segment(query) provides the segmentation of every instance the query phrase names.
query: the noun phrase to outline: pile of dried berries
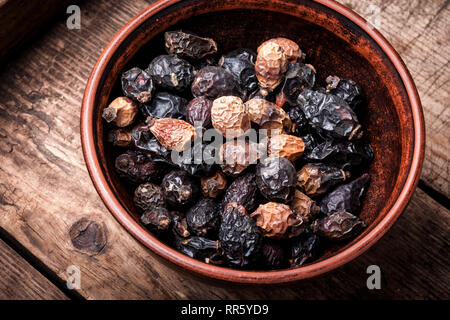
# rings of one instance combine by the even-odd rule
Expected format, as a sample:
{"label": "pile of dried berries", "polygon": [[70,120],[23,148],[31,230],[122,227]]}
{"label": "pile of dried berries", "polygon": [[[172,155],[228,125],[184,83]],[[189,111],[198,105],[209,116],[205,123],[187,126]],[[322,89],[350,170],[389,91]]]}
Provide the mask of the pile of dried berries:
{"label": "pile of dried berries", "polygon": [[[169,31],[164,37],[167,54],[155,57],[144,70],[136,67],[124,72],[121,78],[122,96],[117,98],[104,108],[102,116],[107,123],[108,141],[119,151],[114,168],[132,192],[136,211],[141,215],[141,223],[163,241],[189,257],[213,264],[237,268],[256,269],[273,269],[297,267],[314,260],[328,244],[357,236],[366,226],[366,222],[358,217],[370,175],[363,172],[373,158],[373,149],[362,141],[363,129],[358,118],[364,110],[364,99],[361,88],[353,81],[335,76],[319,79],[313,66],[305,62],[305,55],[295,41],[284,38],[269,39],[260,45],[256,52],[246,48],[237,49],[218,57],[218,44],[212,39],[181,31]],[[316,86],[320,79],[326,88]]]}

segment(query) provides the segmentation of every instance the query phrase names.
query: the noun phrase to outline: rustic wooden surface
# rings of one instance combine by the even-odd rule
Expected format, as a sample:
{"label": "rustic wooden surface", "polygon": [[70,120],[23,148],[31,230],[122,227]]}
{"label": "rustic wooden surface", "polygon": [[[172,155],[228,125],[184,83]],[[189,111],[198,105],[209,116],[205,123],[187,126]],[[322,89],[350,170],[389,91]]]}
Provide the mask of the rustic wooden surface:
{"label": "rustic wooden surface", "polygon": [[[233,299],[283,298],[290,299],[362,298],[401,299],[424,298],[450,298],[450,274],[448,268],[449,211],[419,188],[405,212],[391,230],[372,248],[359,258],[334,272],[300,283],[296,287],[276,286],[240,286],[218,283],[213,284],[182,274],[177,270],[168,267],[131,237],[115,220],[102,203],[91,182],[82,157],[79,133],[79,117],[82,95],[90,71],[104,46],[127,21],[152,1],[87,1],[81,5],[81,30],[67,30],[64,16],[60,16],[53,26],[7,63],[0,72],[0,239],[7,231],[37,260],[46,265],[43,275],[56,274],[62,283],[69,277],[65,270],[72,264],[81,268],[81,287],[74,296],[89,299],[184,299],[188,298]],[[448,197],[449,87],[449,71],[450,43],[449,39],[450,19],[448,1],[347,1],[343,2],[368,18],[374,15],[366,10],[369,3],[380,6],[379,18],[381,31],[401,54],[415,79],[424,107],[427,126],[427,153],[421,179],[426,186]],[[382,290],[368,290],[366,286],[366,267],[373,264],[379,265],[382,271]],[[101,233],[103,241],[94,245],[89,242],[74,247],[70,234],[90,239]],[[1,266],[6,264],[0,256],[0,279],[20,270],[22,262],[18,256],[15,268]],[[65,298],[52,292],[48,291],[45,297]],[[12,293],[0,297],[23,297],[22,293]],[[0,282],[0,292],[6,290],[4,282]],[[15,281],[28,282],[25,276]]]}

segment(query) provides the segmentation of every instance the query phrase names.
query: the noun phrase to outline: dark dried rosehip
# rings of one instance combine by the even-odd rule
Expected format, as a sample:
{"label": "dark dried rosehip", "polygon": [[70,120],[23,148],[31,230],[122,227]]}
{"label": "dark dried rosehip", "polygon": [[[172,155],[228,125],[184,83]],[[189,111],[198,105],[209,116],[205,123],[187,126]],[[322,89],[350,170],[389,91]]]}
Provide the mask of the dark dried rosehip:
{"label": "dark dried rosehip", "polygon": [[180,170],[174,170],[167,174],[163,179],[161,187],[162,187],[166,201],[168,205],[174,208],[184,208],[188,207],[193,204],[200,194],[200,190],[197,182],[194,178],[184,171]]}
{"label": "dark dried rosehip", "polygon": [[162,207],[155,207],[148,210],[143,213],[140,219],[143,224],[151,230],[155,229],[159,231],[164,231],[168,230],[172,222],[172,218],[170,214],[166,208]]}
{"label": "dark dried rosehip", "polygon": [[309,232],[305,232],[299,237],[292,240],[291,245],[290,255],[289,262],[292,267],[298,267],[303,265],[304,263],[317,257],[320,251],[320,238],[315,234],[310,231]]}
{"label": "dark dried rosehip", "polygon": [[173,225],[173,231],[178,235],[183,238],[187,238],[191,235],[188,229],[186,218],[184,218],[179,215],[178,215],[171,212],[170,213],[172,217]]}
{"label": "dark dried rosehip", "polygon": [[189,62],[174,55],[161,55],[153,59],[148,68],[148,71],[156,84],[163,88],[180,92],[188,88],[191,84],[194,77],[194,68]]}
{"label": "dark dried rosehip", "polygon": [[226,191],[222,200],[222,207],[224,208],[227,203],[235,202],[243,206],[246,210],[251,211],[255,209],[258,204],[259,199],[258,194],[258,188],[255,181],[255,173],[249,173],[235,179],[231,184]]}
{"label": "dark dried rosehip", "polygon": [[118,147],[129,147],[133,146],[133,142],[131,136],[133,128],[128,127],[126,128],[117,128],[113,129],[108,132],[108,142],[112,144],[113,146]]}
{"label": "dark dried rosehip", "polygon": [[174,94],[166,92],[158,92],[153,98],[150,103],[141,105],[141,111],[145,117],[152,116],[156,118],[172,118],[181,119],[185,117],[186,113],[187,100]]}
{"label": "dark dried rosehip", "polygon": [[171,158],[171,151],[163,147],[159,142],[153,135],[149,130],[148,126],[141,125],[134,128],[131,134],[131,139],[134,146],[141,151],[149,154],[153,162],[160,162],[165,163],[169,165],[173,165]]}
{"label": "dark dried rosehip", "polygon": [[362,135],[361,125],[360,125],[356,115],[346,102],[339,97],[329,94],[311,90],[306,88],[298,97],[297,102],[308,120],[315,130],[331,137],[351,140],[360,138]]}
{"label": "dark dried rosehip", "polygon": [[217,151],[214,146],[207,143],[202,142],[201,138],[195,140],[190,149],[185,149],[182,154],[179,154],[179,158],[173,159],[175,164],[181,169],[187,172],[192,175],[201,177],[207,175],[209,175],[216,170],[217,166],[217,160],[216,155]]}
{"label": "dark dried rosehip", "polygon": [[364,221],[351,214],[347,212],[341,211],[337,211],[322,219],[315,222],[313,226],[314,232],[325,238],[329,240],[338,241],[347,239],[353,237],[357,235],[367,226]]}
{"label": "dark dried rosehip", "polygon": [[324,214],[329,215],[337,211],[345,211],[351,213],[355,215],[358,214],[361,206],[361,198],[364,192],[366,186],[370,179],[370,176],[367,174],[363,174],[362,176],[356,179],[349,183],[339,186],[324,197],[321,201],[320,205],[321,209]]}
{"label": "dark dried rosehip", "polygon": [[202,237],[193,236],[186,239],[178,237],[175,237],[174,246],[177,250],[186,255],[192,258],[203,261],[207,263],[218,260],[218,256],[221,256],[219,241],[207,239]]}
{"label": "dark dried rosehip", "polygon": [[192,83],[191,91],[194,96],[205,96],[211,99],[223,96],[235,96],[239,95],[238,85],[233,75],[229,72],[223,68],[214,66],[206,66],[198,71]]}
{"label": "dark dried rosehip", "polygon": [[248,216],[244,207],[234,202],[226,204],[222,217],[222,221],[219,232],[219,238],[220,244],[230,265],[238,267],[246,267],[255,263],[260,257],[262,242],[262,237],[259,229],[256,225],[254,220]]}
{"label": "dark dried rosehip", "polygon": [[138,186],[135,191],[133,200],[136,207],[141,211],[146,211],[156,207],[166,207],[165,200],[161,187],[156,185],[152,183],[146,183]]}
{"label": "dark dried rosehip", "polygon": [[282,267],[285,263],[285,256],[283,248],[283,247],[279,242],[265,240],[263,245],[262,250],[263,261],[266,267],[275,269],[278,268]]}
{"label": "dark dried rosehip", "polygon": [[190,101],[186,108],[186,118],[187,122],[188,122],[196,127],[201,127],[206,129],[211,127],[211,109],[214,102],[208,98],[204,96],[200,96],[195,98]]}
{"label": "dark dried rosehip", "polygon": [[256,182],[263,196],[267,198],[268,200],[278,202],[287,202],[291,200],[294,194],[295,188],[297,181],[297,176],[295,168],[291,162],[285,158],[279,157],[268,157],[259,163],[256,168]]}
{"label": "dark dried rosehip", "polygon": [[308,134],[300,136],[302,139],[304,143],[305,147],[304,154],[309,153],[317,146],[319,145],[320,141],[318,137],[312,134],[308,133]]}
{"label": "dark dried rosehip", "polygon": [[152,99],[152,95],[154,91],[154,85],[150,74],[146,71],[139,68],[135,67],[123,73],[121,78],[122,90],[124,95],[141,103],[146,103]]}
{"label": "dark dried rosehip", "polygon": [[223,174],[219,171],[217,171],[213,176],[201,178],[201,186],[203,195],[206,196],[213,198],[217,198],[221,193],[225,191],[227,184],[227,180],[224,174]]}
{"label": "dark dried rosehip", "polygon": [[325,193],[337,185],[344,182],[350,177],[350,173],[346,172],[339,168],[325,164],[319,164],[309,163],[304,166],[297,174],[298,180],[297,186],[304,191],[307,195],[311,196],[315,196],[320,195]]}
{"label": "dark dried rosehip", "polygon": [[191,33],[184,32],[180,30],[181,31],[171,31],[165,32],[164,36],[165,40],[165,45],[166,49],[169,54],[176,54],[180,56],[184,56],[189,57],[195,59],[200,59],[207,55],[217,52],[217,46],[216,42],[212,39],[208,38],[203,38]]}
{"label": "dark dried rosehip", "polygon": [[287,103],[293,106],[297,104],[297,99],[299,95],[304,89],[313,87],[315,83],[316,74],[315,70],[311,65],[300,63],[292,63],[288,65],[283,84],[281,91],[282,91]]}
{"label": "dark dried rosehip", "polygon": [[348,79],[341,79],[335,76],[331,76],[326,79],[326,81],[328,84],[327,89],[330,93],[344,99],[353,110],[356,111],[360,108],[364,101],[364,97],[363,96],[362,91],[358,85],[352,80]]}
{"label": "dark dried rosehip", "polygon": [[307,133],[310,129],[308,122],[303,112],[300,107],[297,106],[291,107],[287,113],[289,117],[292,122],[292,131],[295,135],[300,136],[301,136]]}
{"label": "dark dried rosehip", "polygon": [[186,215],[187,223],[189,228],[195,235],[205,237],[217,234],[218,229],[220,224],[220,218],[219,207],[217,203],[213,200],[209,198],[204,198],[198,202],[192,207],[189,210]]}
{"label": "dark dried rosehip", "polygon": [[115,168],[120,177],[130,183],[135,184],[139,184],[149,182],[159,183],[161,181],[161,177],[166,173],[168,168],[163,164],[158,162],[154,162],[143,153],[129,150],[125,153],[118,156],[115,162]]}

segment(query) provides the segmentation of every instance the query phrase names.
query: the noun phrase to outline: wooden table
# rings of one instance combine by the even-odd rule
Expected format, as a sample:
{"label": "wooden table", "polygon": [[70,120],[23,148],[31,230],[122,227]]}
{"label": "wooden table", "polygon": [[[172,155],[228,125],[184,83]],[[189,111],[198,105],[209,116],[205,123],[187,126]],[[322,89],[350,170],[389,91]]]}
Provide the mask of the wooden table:
{"label": "wooden table", "polygon": [[[427,130],[426,158],[419,186],[405,212],[387,235],[362,256],[334,272],[299,283],[297,287],[238,286],[229,284],[207,284],[204,280],[187,277],[166,266],[149,251],[132,238],[116,221],[103,204],[93,186],[85,166],[81,150],[79,130],[80,105],[87,78],[102,49],[113,36],[127,21],[153,1],[98,0],[81,3],[81,30],[67,30],[65,20],[67,16],[63,11],[49,28],[44,30],[3,65],[0,74],[0,298],[37,299],[126,299],[204,299],[249,299],[270,298],[303,299],[350,298],[377,299],[450,298],[449,247],[449,185],[450,41],[450,1],[368,0],[347,0],[341,1],[367,18],[378,19],[381,31],[399,52],[410,70],[418,88],[424,108]],[[93,249],[90,240],[77,248],[72,245],[69,229],[83,218],[87,221],[78,231],[88,239],[97,232],[105,233],[105,244]],[[371,264],[379,265],[382,273],[382,290],[368,290],[366,286],[366,268]],[[80,266],[81,274],[81,289],[69,291],[65,284],[68,277],[67,268],[72,265]]]}

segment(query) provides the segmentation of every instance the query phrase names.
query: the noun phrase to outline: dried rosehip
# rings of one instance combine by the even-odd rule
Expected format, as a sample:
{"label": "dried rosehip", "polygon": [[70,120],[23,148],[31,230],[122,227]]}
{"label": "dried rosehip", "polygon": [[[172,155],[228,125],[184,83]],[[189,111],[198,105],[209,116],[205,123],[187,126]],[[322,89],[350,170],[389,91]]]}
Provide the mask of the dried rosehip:
{"label": "dried rosehip", "polygon": [[335,186],[344,182],[350,177],[350,173],[336,167],[325,164],[319,164],[310,163],[305,165],[302,169],[298,171],[297,175],[298,179],[297,186],[301,188],[307,195],[312,196],[317,196],[325,193]]}
{"label": "dried rosehip", "polygon": [[214,145],[202,142],[201,137],[200,139],[195,140],[193,144],[189,149],[185,149],[178,159],[173,159],[176,165],[181,169],[187,172],[192,175],[198,176],[202,176],[209,175],[214,172],[217,167],[216,149]]}
{"label": "dried rosehip", "polygon": [[273,241],[265,240],[262,249],[263,262],[267,268],[268,267],[274,269],[282,267],[285,263],[285,256],[283,247],[280,243]]}
{"label": "dried rosehip", "polygon": [[190,101],[186,108],[186,121],[193,125],[202,127],[206,129],[211,127],[211,109],[213,104],[212,100],[211,100],[204,96],[199,96]]}
{"label": "dried rosehip", "polygon": [[225,176],[219,171],[217,171],[214,175],[209,177],[203,178],[201,178],[201,186],[203,195],[206,196],[213,198],[217,198],[221,193],[225,191],[227,185],[227,181]]}
{"label": "dried rosehip", "polygon": [[161,231],[168,230],[172,222],[172,218],[167,209],[163,207],[155,207],[148,210],[143,213],[140,219],[145,226],[151,230],[154,229]]}
{"label": "dried rosehip", "polygon": [[348,79],[341,79],[335,76],[330,76],[326,78],[327,85],[327,90],[332,94],[344,99],[353,110],[356,111],[360,108],[363,103],[364,99],[361,88],[352,80]]}
{"label": "dried rosehip", "polygon": [[230,138],[238,137],[244,134],[250,127],[250,120],[243,103],[239,97],[231,96],[224,96],[214,100],[211,110],[211,118],[213,127],[225,137]]}
{"label": "dried rosehip", "polygon": [[311,90],[306,88],[298,97],[297,101],[309,122],[313,127],[316,130],[331,137],[346,139],[351,140],[360,138],[362,135],[361,125],[360,125],[356,115],[346,102],[342,99],[334,95]]}
{"label": "dried rosehip", "polygon": [[180,215],[174,214],[171,211],[170,213],[172,217],[173,225],[173,231],[178,235],[183,238],[187,238],[190,237],[190,233],[188,229],[186,218],[181,217]]}
{"label": "dried rosehip", "polygon": [[225,143],[220,147],[219,154],[219,159],[222,170],[225,174],[232,176],[236,176],[242,173],[245,169],[251,165],[256,163],[258,159],[258,149],[255,143],[242,140],[232,140]]}
{"label": "dried rosehip", "polygon": [[238,95],[239,91],[238,85],[233,75],[223,68],[214,66],[206,66],[198,71],[192,83],[191,89],[193,96],[205,96],[211,99],[223,96]]}
{"label": "dried rosehip", "polygon": [[249,216],[256,220],[256,224],[262,231],[263,236],[279,240],[295,237],[301,234],[307,228],[306,221],[300,216],[295,214],[288,205],[274,202],[269,202],[259,206],[256,211]]}
{"label": "dried rosehip", "polygon": [[165,89],[173,90],[179,92],[183,91],[191,86],[194,76],[194,68],[189,62],[174,55],[160,55],[153,59],[148,67],[148,71],[156,84]]}
{"label": "dried rosehip", "polygon": [[289,262],[292,267],[298,267],[303,265],[304,263],[317,257],[320,250],[320,238],[315,234],[308,230],[299,237],[292,240]]}
{"label": "dried rosehip", "polygon": [[248,216],[244,207],[234,202],[227,204],[222,216],[222,221],[219,232],[219,238],[220,244],[230,265],[238,267],[246,267],[255,263],[260,257],[262,242],[262,237],[259,229],[256,225],[254,220]]}
{"label": "dried rosehip", "polygon": [[240,86],[242,93],[243,91],[247,97],[251,93],[259,89],[258,82],[255,72],[256,53],[249,49],[236,49],[223,56],[219,61],[219,66],[224,68],[232,74],[235,78]]}
{"label": "dried rosehip", "polygon": [[329,240],[338,241],[347,239],[355,236],[361,232],[367,225],[364,221],[351,214],[347,212],[341,211],[336,211],[330,215],[320,220],[318,220],[314,223],[313,228],[314,232],[325,238]]}
{"label": "dried rosehip", "polygon": [[152,183],[146,183],[138,186],[135,191],[133,200],[135,205],[138,209],[142,211],[146,211],[156,207],[166,207],[165,200],[162,189],[158,186]]}
{"label": "dried rosehip", "polygon": [[366,186],[370,179],[369,174],[363,174],[362,176],[356,179],[349,183],[339,186],[324,197],[321,201],[320,206],[323,213],[330,216],[333,212],[340,211],[345,211],[353,214],[357,214],[361,206],[361,198],[364,192]]}
{"label": "dried rosehip", "polygon": [[[307,134],[299,137],[303,138],[302,139],[304,143],[305,147],[304,155],[307,154],[309,154],[314,148],[318,146],[320,141],[318,137],[312,134]],[[303,156],[304,158],[306,157],[304,156]]]}
{"label": "dried rosehip", "polygon": [[292,210],[296,215],[301,217],[304,221],[308,222],[312,221],[314,217],[320,213],[320,207],[313,200],[303,193],[296,189],[294,195],[292,202],[291,200],[290,206]]}
{"label": "dried rosehip", "polygon": [[268,130],[268,134],[269,136],[278,134],[282,132],[289,132],[291,128],[292,123],[289,117],[286,112],[275,104],[268,101],[264,99],[259,98],[255,98],[247,101],[244,105],[247,112],[251,121],[256,124],[262,129]]}
{"label": "dried rosehip", "polygon": [[113,146],[118,147],[130,147],[134,144],[133,143],[131,136],[133,128],[116,128],[108,132],[108,142],[112,144]]}
{"label": "dried rosehip", "polygon": [[295,168],[291,162],[285,158],[279,157],[270,157],[261,161],[256,168],[256,182],[263,196],[270,200],[270,201],[285,202],[292,200],[294,194],[297,178]]}
{"label": "dried rosehip", "polygon": [[278,44],[283,50],[286,56],[287,62],[291,64],[297,62],[301,57],[303,60],[303,54],[298,45],[298,44],[291,40],[286,38],[280,37],[276,38],[273,38],[265,42],[270,42]]}
{"label": "dried rosehip", "polygon": [[146,121],[152,134],[157,138],[160,144],[164,147],[169,150],[183,151],[187,143],[191,142],[195,137],[195,128],[188,123],[182,120],[170,118],[164,118],[158,119],[149,117]]}
{"label": "dried rosehip", "polygon": [[291,107],[287,113],[289,117],[292,122],[292,131],[295,135],[300,136],[301,136],[309,131],[310,129],[309,123],[300,107],[296,106],[292,107],[292,109]]}
{"label": "dried rosehip", "polygon": [[175,238],[174,245],[175,248],[182,253],[192,258],[203,261],[207,263],[211,261],[217,261],[219,256],[221,256],[220,247],[219,241],[212,240],[201,237],[193,236],[192,237],[185,239],[178,237]]}
{"label": "dried rosehip", "polygon": [[173,165],[171,158],[171,151],[163,147],[159,142],[152,134],[149,130],[148,126],[144,125],[140,125],[133,129],[131,133],[131,139],[134,147],[147,154],[150,156],[153,162],[161,162],[169,165]]}
{"label": "dried rosehip", "polygon": [[172,118],[181,119],[185,117],[186,113],[187,100],[174,94],[166,92],[158,92],[154,97],[149,104],[145,104],[141,105],[141,111],[145,117],[151,116],[157,118]]}
{"label": "dried rosehip", "polygon": [[146,103],[152,99],[152,95],[154,91],[154,85],[150,74],[146,71],[139,68],[135,67],[123,73],[121,77],[122,90],[124,95],[141,103]]}
{"label": "dried rosehip", "polygon": [[190,208],[186,215],[187,223],[189,228],[195,235],[205,237],[216,234],[218,230],[220,223],[220,218],[219,207],[217,203],[213,200],[209,198],[204,198]]}
{"label": "dried rosehip", "polygon": [[125,97],[119,97],[114,100],[110,103],[108,107],[103,110],[102,115],[103,119],[109,123],[112,123],[119,127],[125,127],[133,123],[136,117],[138,111],[137,104],[129,98]]}
{"label": "dried rosehip", "polygon": [[120,178],[121,178],[132,184],[139,184],[149,182],[159,183],[161,181],[161,177],[167,172],[167,166],[161,163],[154,162],[142,153],[130,150],[125,153],[118,156],[115,162],[115,168]]}
{"label": "dried rosehip", "polygon": [[226,191],[222,200],[222,206],[223,208],[229,203],[235,202],[243,206],[246,210],[251,211],[255,209],[258,204],[259,197],[258,196],[258,188],[255,181],[255,173],[249,173],[235,179],[231,184]]}
{"label": "dried rosehip", "polygon": [[171,31],[165,32],[164,36],[165,40],[165,45],[166,49],[169,54],[175,54],[188,57],[195,59],[200,59],[207,55],[212,54],[217,52],[217,44],[213,39],[200,37],[191,33],[184,32],[180,30],[181,31]]}
{"label": "dried rosehip", "polygon": [[269,142],[268,149],[268,156],[283,157],[293,162],[301,157],[304,151],[304,144],[302,138],[291,135],[284,134],[280,134],[271,137]]}
{"label": "dried rosehip", "polygon": [[255,70],[257,78],[261,87],[266,88],[271,91],[275,89],[281,82],[284,74],[287,68],[287,58],[285,53],[282,47],[274,41],[268,40],[259,46],[257,50],[257,59],[255,65]]}
{"label": "dried rosehip", "polygon": [[299,95],[304,89],[313,87],[315,83],[315,79],[316,75],[315,69],[310,65],[301,63],[292,63],[288,65],[283,84],[281,91],[286,100],[286,102],[292,106],[295,106],[297,103],[297,99]]}
{"label": "dried rosehip", "polygon": [[200,192],[199,188],[198,183],[194,178],[184,171],[180,170],[174,170],[164,176],[161,186],[163,190],[164,196],[168,205],[174,208],[184,208],[188,207],[194,203],[196,199],[200,196]]}
{"label": "dried rosehip", "polygon": [[304,159],[309,162],[320,162],[333,164],[343,169],[357,167],[362,165],[366,165],[373,159],[373,151],[370,145],[357,142],[341,142],[337,143],[332,141],[325,141],[307,152],[304,156]]}

